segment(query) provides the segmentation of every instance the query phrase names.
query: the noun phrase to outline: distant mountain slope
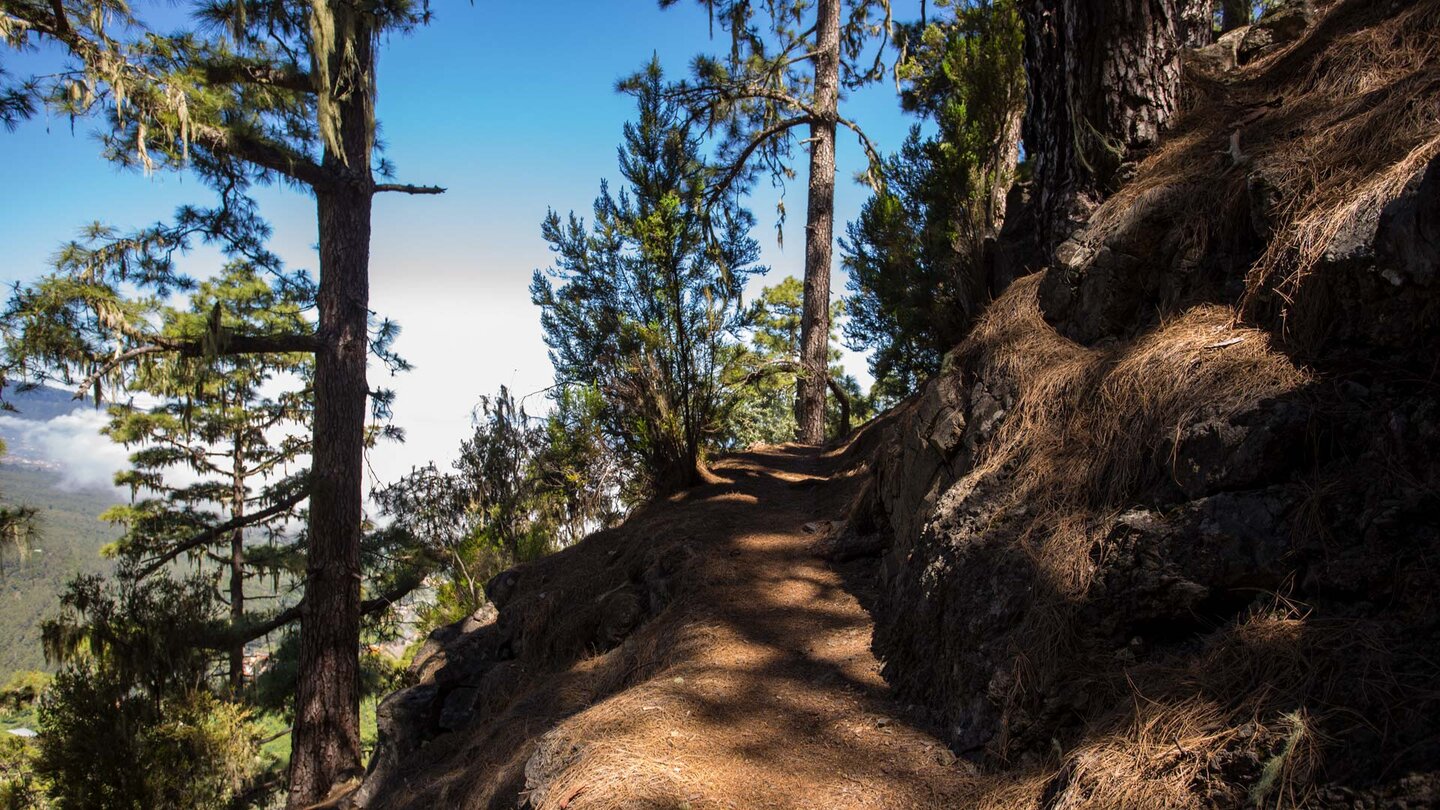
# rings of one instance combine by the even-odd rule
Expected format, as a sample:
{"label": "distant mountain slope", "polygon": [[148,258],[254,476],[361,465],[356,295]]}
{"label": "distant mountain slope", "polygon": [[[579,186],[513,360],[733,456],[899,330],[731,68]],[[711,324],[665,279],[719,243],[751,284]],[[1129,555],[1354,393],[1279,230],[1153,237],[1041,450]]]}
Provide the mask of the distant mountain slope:
{"label": "distant mountain slope", "polygon": [[0,462],[0,491],[7,502],[34,506],[38,511],[38,536],[33,543],[34,549],[27,557],[18,560],[8,550],[0,579],[0,682],[17,670],[44,668],[44,661],[40,646],[40,622],[58,608],[58,594],[68,580],[80,573],[97,573],[109,570],[111,564],[99,556],[100,547],[118,537],[119,531],[98,519],[101,512],[117,501],[115,493],[108,491],[81,490],[70,492],[62,488],[62,473],[41,467]]}
{"label": "distant mountain slope", "polygon": [[79,409],[92,407],[88,400],[76,399],[73,392],[49,386],[43,386],[30,391],[22,392],[7,389],[4,399],[16,409],[9,414],[30,421],[47,421],[56,417],[69,414]]}
{"label": "distant mountain slope", "polygon": [[[73,575],[109,571],[110,563],[99,556],[100,547],[118,537],[118,530],[99,521],[99,515],[122,496],[108,486],[94,484],[107,479],[112,460],[73,448],[62,457],[56,454],[56,436],[68,436],[87,445],[109,449],[84,418],[90,406],[60,389],[44,388],[22,394],[6,391],[6,397],[18,410],[0,413],[0,433],[9,451],[0,461],[0,502],[37,508],[37,535],[27,556],[6,548],[0,560],[0,681],[7,680],[14,671],[46,668],[40,644],[40,623],[57,609],[59,592]],[[78,470],[76,464],[95,464],[98,469]]]}

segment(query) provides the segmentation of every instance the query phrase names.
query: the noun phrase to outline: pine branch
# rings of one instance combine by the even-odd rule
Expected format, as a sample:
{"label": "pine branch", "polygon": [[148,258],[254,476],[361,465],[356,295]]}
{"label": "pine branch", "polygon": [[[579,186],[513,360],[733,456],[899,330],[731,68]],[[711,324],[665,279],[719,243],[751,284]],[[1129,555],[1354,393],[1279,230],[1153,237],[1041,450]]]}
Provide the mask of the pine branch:
{"label": "pine branch", "polygon": [[[231,626],[225,631],[210,637],[199,640],[197,646],[207,649],[227,650],[238,644],[246,643],[265,636],[304,617],[305,604],[303,599],[297,604],[284,610],[260,624],[238,627]],[[419,587],[423,583],[427,570],[420,569],[402,578],[386,592],[361,602],[361,616],[367,616],[386,609]]]}
{"label": "pine branch", "polygon": [[208,345],[202,340],[180,341],[158,336],[148,337],[150,342],[109,357],[79,385],[75,398],[80,399],[102,379],[121,365],[144,356],[159,354],[175,354],[181,357],[194,358],[208,355],[223,356],[264,353],[317,352],[323,344],[318,335],[293,334],[273,335],[227,335],[216,345]]}
{"label": "pine branch", "polygon": [[146,578],[188,551],[210,544],[233,531],[251,526],[287,512],[309,496],[308,488],[299,491],[263,510],[218,524],[173,546],[158,556],[148,561],[134,576],[137,580]]}
{"label": "pine branch", "polygon": [[772,138],[796,126],[814,122],[813,118],[807,115],[786,119],[766,128],[756,135],[730,164],[720,181],[713,186],[707,202],[712,204],[726,193],[735,180],[743,174],[746,162],[756,150],[762,147]]}
{"label": "pine branch", "polygon": [[868,137],[855,123],[841,116],[836,115],[837,123],[848,128],[855,133],[870,162],[870,172],[874,173],[876,180],[872,185],[876,182],[884,184],[884,177],[880,170],[883,165],[883,160],[880,154]]}
{"label": "pine branch", "polygon": [[416,195],[436,195],[445,193],[448,189],[438,186],[425,186],[402,184],[382,183],[374,185],[373,190],[377,192],[395,192]]}
{"label": "pine branch", "polygon": [[232,157],[280,174],[294,181],[319,189],[335,184],[338,179],[308,156],[287,146],[216,126],[192,124],[192,137],[194,141],[217,155]]}
{"label": "pine branch", "polygon": [[53,22],[58,38],[65,40],[66,38],[73,37],[73,33],[69,26],[68,19],[61,0],[50,0],[50,7],[55,16]]}
{"label": "pine branch", "polygon": [[307,72],[291,68],[278,68],[274,66],[236,60],[228,62],[217,62],[204,65],[204,76],[207,83],[212,85],[231,84],[247,84],[260,85],[302,93],[315,93],[313,77]]}
{"label": "pine branch", "polygon": [[[745,84],[730,86],[715,84],[682,87],[674,95],[683,102],[688,96],[703,100],[706,106],[714,106],[722,102],[730,102],[748,99],[770,101],[796,110],[813,119],[820,120],[824,117],[811,105],[792,95],[776,90]],[[690,102],[684,106],[693,106]]]}

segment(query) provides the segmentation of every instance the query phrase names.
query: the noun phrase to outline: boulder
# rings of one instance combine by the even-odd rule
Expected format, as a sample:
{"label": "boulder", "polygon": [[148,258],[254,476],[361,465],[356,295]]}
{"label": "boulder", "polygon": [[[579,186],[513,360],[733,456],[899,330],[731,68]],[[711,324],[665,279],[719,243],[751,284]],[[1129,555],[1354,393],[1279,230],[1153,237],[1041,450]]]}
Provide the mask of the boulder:
{"label": "boulder", "polygon": [[1271,6],[1254,25],[1247,28],[1237,50],[1238,63],[1243,65],[1262,57],[1299,38],[1315,23],[1317,12],[1313,0],[1285,0]]}

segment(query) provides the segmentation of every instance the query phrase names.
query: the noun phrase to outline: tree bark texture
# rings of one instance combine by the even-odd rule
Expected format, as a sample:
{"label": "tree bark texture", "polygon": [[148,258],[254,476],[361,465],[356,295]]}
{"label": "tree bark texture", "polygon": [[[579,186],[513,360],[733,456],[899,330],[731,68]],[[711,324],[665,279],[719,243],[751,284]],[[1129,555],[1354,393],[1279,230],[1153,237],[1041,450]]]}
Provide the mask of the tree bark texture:
{"label": "tree bark texture", "polygon": [[326,145],[322,166],[331,182],[316,188],[319,235],[320,273],[317,301],[320,348],[317,352],[314,381],[313,468],[310,496],[306,586],[301,611],[299,670],[287,807],[298,808],[320,801],[337,785],[362,773],[359,722],[359,646],[361,607],[361,536],[364,432],[368,391],[367,381],[369,282],[368,273],[372,199],[374,37],[369,16],[350,7],[347,0],[317,0],[317,14],[332,13],[331,25],[344,33],[345,47],[316,55],[316,70],[329,70],[338,119]]}
{"label": "tree bark texture", "polygon": [[1033,155],[1042,243],[1050,250],[1073,231],[1122,177],[1122,168],[1158,143],[1162,132],[1176,113],[1180,97],[1181,51],[1185,45],[1208,42],[1210,0],[1024,0],[1025,56],[1029,97],[1023,135],[1029,155]]}
{"label": "tree bark texture", "polygon": [[332,786],[360,772],[358,661],[361,588],[360,539],[362,512],[363,437],[368,389],[366,380],[369,246],[371,198],[367,191],[318,193],[321,275],[317,298],[320,327],[327,344],[317,355],[314,380],[315,408],[306,587],[301,615],[299,672],[290,780],[290,807],[304,806],[324,798]]}
{"label": "tree bark texture", "polygon": [[826,388],[828,376],[830,282],[833,240],[836,123],[838,115],[840,44],[840,0],[819,0],[817,7],[814,110],[817,118],[810,125],[810,160],[807,211],[804,289],[801,329],[801,356],[802,372],[797,379],[796,421],[798,441],[809,444],[823,443]]}

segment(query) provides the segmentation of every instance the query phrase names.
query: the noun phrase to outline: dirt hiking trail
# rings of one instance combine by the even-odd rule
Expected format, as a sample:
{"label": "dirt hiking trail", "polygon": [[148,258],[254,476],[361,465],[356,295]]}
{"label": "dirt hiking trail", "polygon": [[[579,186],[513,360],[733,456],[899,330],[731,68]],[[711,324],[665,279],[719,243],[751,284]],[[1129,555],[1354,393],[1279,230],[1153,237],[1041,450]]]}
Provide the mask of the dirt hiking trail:
{"label": "dirt hiking trail", "polygon": [[875,560],[830,564],[820,553],[855,494],[863,468],[845,471],[839,454],[785,445],[723,458],[712,467],[714,482],[648,508],[621,526],[619,539],[596,535],[592,556],[613,557],[647,537],[668,538],[662,557],[684,559],[683,594],[612,651],[586,658],[515,699],[482,730],[469,729],[434,740],[426,773],[406,775],[407,788],[372,806],[447,807],[532,807],[542,810],[633,807],[700,808],[943,808],[966,806],[976,786],[973,772],[891,700],[870,647],[872,620],[861,600],[869,600]]}

